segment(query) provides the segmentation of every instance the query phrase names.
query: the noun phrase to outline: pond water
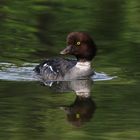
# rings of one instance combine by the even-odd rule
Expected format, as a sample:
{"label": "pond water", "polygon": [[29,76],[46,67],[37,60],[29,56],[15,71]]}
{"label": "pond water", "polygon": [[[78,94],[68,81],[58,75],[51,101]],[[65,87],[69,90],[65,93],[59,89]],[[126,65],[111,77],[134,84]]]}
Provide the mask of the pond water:
{"label": "pond water", "polygon": [[[139,0],[101,0],[103,1],[95,0],[82,0],[78,1],[72,0],[71,1],[65,0],[61,1],[57,0],[32,0],[28,1],[24,0],[1,0],[0,3],[0,65],[0,139],[5,140],[22,140],[26,139],[35,140],[56,140],[85,140],[140,140],[140,92],[139,84],[140,72],[140,43],[139,4]],[[42,59],[50,57],[58,57],[60,52],[66,45],[65,41],[67,34],[72,31],[86,31],[93,37],[98,48],[98,52],[96,57],[93,62],[93,66],[96,72],[92,79],[88,80],[60,81],[49,81],[43,84],[34,76],[33,69]]]}

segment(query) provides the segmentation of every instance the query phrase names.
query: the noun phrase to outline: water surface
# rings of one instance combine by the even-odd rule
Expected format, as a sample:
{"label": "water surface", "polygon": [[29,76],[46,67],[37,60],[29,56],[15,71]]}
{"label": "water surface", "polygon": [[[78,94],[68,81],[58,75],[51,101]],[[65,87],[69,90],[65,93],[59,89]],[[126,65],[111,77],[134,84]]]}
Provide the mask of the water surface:
{"label": "water surface", "polygon": [[[0,139],[5,140],[9,139],[18,140],[30,139],[31,140],[55,140],[56,138],[59,140],[95,140],[140,140],[140,103],[139,84],[140,68],[139,64],[140,52],[140,36],[139,32],[140,27],[139,20],[139,0],[104,0],[100,1],[96,0],[92,1],[91,0],[69,1],[65,0],[61,1],[55,0],[32,0],[28,1],[24,0],[1,0],[0,3],[0,65]],[[41,83],[35,78],[32,70],[42,59],[50,57],[58,57],[60,51],[66,46],[65,39],[67,34],[72,31],[86,31],[93,37],[98,48],[98,53],[93,63],[93,67],[97,73],[91,80],[67,81],[48,83]]]}

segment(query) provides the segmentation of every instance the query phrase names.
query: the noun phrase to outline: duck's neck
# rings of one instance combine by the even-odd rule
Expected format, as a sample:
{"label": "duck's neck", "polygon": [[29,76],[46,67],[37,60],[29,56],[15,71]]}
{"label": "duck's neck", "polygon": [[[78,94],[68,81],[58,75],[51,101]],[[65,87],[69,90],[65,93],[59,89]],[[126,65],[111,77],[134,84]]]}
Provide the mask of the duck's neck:
{"label": "duck's neck", "polygon": [[70,69],[69,72],[65,75],[65,79],[79,79],[83,77],[86,77],[92,75],[93,72],[91,66],[91,62],[89,61],[82,62],[78,61],[75,66]]}
{"label": "duck's neck", "polygon": [[76,65],[77,68],[84,69],[91,69],[91,61],[83,61],[85,62],[78,61]]}
{"label": "duck's neck", "polygon": [[91,62],[85,58],[77,58],[77,61],[80,62]]}

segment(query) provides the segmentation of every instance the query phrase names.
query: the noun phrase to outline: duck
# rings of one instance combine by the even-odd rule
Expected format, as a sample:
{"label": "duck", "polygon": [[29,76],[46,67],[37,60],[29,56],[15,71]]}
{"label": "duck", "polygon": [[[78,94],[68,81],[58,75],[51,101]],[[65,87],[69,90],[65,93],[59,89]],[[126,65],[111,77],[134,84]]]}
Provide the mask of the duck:
{"label": "duck", "polygon": [[94,70],[92,68],[91,63],[96,54],[97,50],[97,48],[91,36],[88,34],[84,32],[72,32],[70,33],[69,33],[66,39],[66,48],[65,48],[59,53],[62,55],[70,55],[75,56],[76,59],[62,58],[55,58],[47,59],[42,62],[38,65],[36,66],[34,70],[36,74],[37,74],[39,78],[45,81],[66,80],[79,79],[83,79],[89,77],[94,74]]}

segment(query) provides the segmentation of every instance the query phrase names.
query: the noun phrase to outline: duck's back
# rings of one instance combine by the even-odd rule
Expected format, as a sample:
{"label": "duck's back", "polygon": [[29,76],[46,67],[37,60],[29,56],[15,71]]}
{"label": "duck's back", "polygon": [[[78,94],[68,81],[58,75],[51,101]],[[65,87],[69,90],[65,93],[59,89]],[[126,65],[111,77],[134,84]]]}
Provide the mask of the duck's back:
{"label": "duck's back", "polygon": [[69,70],[76,65],[77,61],[76,60],[66,59],[58,58],[54,58],[56,59],[48,59],[44,61],[35,67],[35,69],[34,69],[36,73],[40,76],[41,79],[48,80],[57,80],[62,79]]}

